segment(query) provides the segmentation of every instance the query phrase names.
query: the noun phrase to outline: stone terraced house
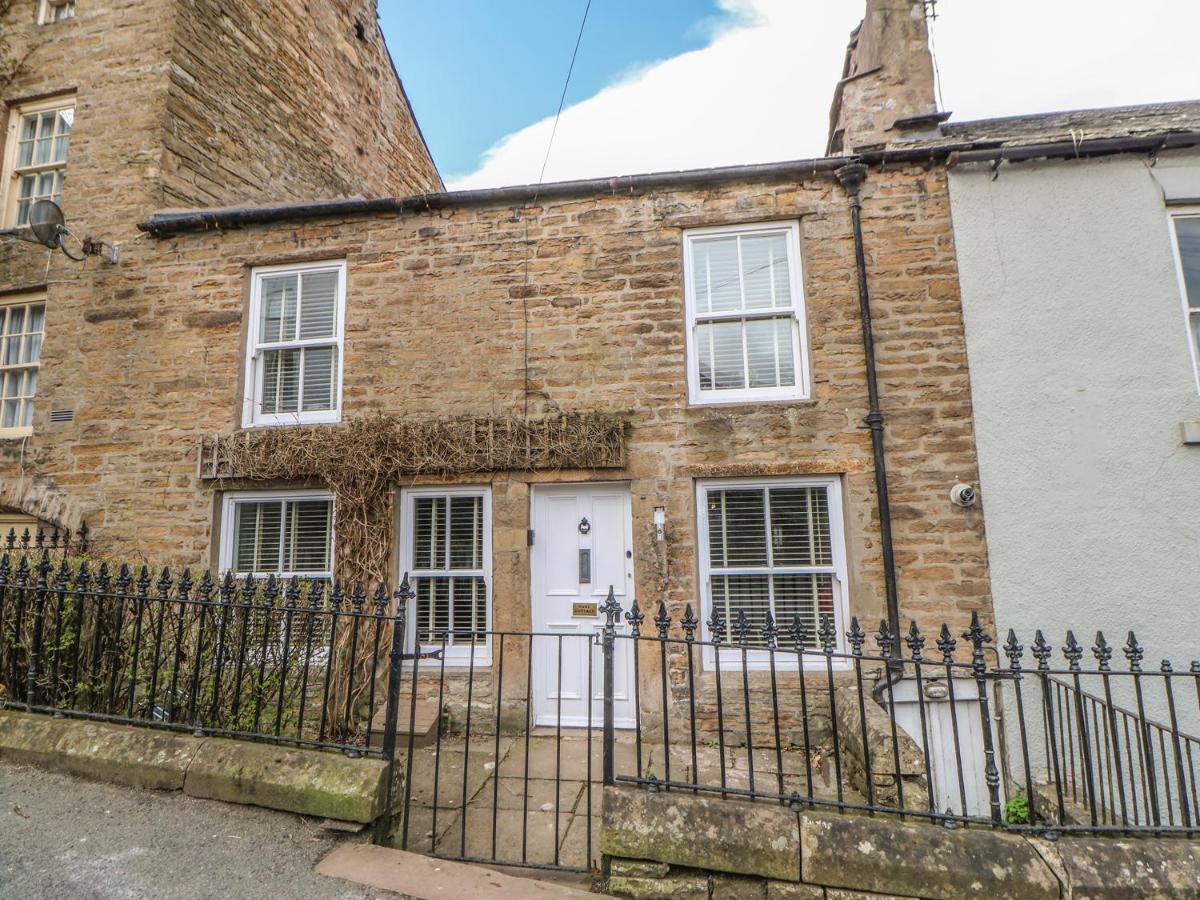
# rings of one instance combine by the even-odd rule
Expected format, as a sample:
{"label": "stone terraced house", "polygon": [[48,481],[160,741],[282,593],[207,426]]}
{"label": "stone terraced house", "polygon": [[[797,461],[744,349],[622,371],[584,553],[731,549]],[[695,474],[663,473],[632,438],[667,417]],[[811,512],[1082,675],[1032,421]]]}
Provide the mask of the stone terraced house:
{"label": "stone terraced house", "polygon": [[[694,607],[698,617],[802,619],[813,643],[820,615],[834,615],[840,642],[851,617],[963,626],[974,612],[992,618],[981,510],[951,503],[951,486],[976,482],[977,466],[944,149],[919,144],[939,126],[921,2],[871,0],[835,93],[829,157],[762,165],[445,193],[383,44],[371,0],[340,0],[313,8],[319,27],[291,13],[291,4],[170,0],[15,0],[4,6],[3,225],[13,229],[0,244],[0,293],[5,317],[0,428],[0,501],[11,513],[69,529],[86,523],[98,548],[162,563],[285,576],[416,579],[414,642],[448,631],[448,662],[488,666],[493,648],[470,639],[477,629],[526,628],[590,635],[610,586],[623,605]],[[117,263],[93,254],[81,263],[19,238],[33,200],[60,201],[71,230],[117,247]],[[567,661],[577,698],[537,721],[588,722],[585,660]]]}
{"label": "stone terraced house", "polygon": [[[192,566],[316,576],[363,574],[393,582],[403,570],[439,572],[421,580],[421,621],[460,634],[487,623],[592,628],[594,605],[608,590],[643,603],[803,616],[814,629],[821,612],[879,621],[893,593],[905,617],[959,622],[990,607],[981,513],[950,504],[949,486],[977,477],[946,173],[939,159],[891,149],[906,134],[936,121],[924,19],[890,12],[920,4],[873,3],[865,26],[871,60],[851,49],[835,106],[835,151],[859,156],[445,194],[382,43],[371,1],[323,4],[321,28],[302,27],[283,4],[139,1],[9,3],[4,51],[13,69],[0,84],[9,119],[4,149],[4,225],[21,226],[32,199],[60,200],[70,226],[120,248],[115,266],[94,255],[82,263],[10,238],[0,248],[7,339],[0,499],[12,510],[72,529],[86,522],[98,545]],[[319,468],[245,471],[245,447],[301,430],[319,442],[399,427],[418,445],[439,425],[523,444],[511,462],[450,461],[415,469],[398,462],[383,499],[341,498]],[[875,360],[866,359],[851,209],[859,187]],[[878,409],[871,409],[868,368],[878,383]],[[353,541],[351,519],[370,520]],[[887,498],[875,489],[885,463]]]}

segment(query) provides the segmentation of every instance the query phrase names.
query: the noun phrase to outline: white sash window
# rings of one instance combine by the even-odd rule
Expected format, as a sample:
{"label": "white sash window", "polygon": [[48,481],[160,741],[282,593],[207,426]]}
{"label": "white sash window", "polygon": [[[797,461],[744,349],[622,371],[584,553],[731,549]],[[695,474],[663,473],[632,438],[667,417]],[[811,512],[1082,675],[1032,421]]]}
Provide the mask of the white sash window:
{"label": "white sash window", "polygon": [[690,403],[702,403],[800,399],[807,397],[806,355],[798,223],[690,230],[684,235],[689,391]]}
{"label": "white sash window", "polygon": [[[700,549],[706,639],[720,639],[722,660],[740,661],[739,634],[739,616],[744,613],[749,625],[747,644],[752,648],[765,645],[763,630],[769,613],[779,630],[777,646],[795,648],[792,627],[797,618],[807,634],[805,648],[818,649],[818,630],[823,616],[832,616],[840,649],[844,623],[846,567],[838,480],[831,477],[760,480],[738,479],[700,482],[698,489]],[[767,665],[767,654],[751,649],[750,662],[759,667]],[[708,623],[714,608],[722,619],[721,630],[714,635]],[[776,666],[795,665],[795,657],[777,653]],[[805,662],[824,665],[819,658]]]}
{"label": "white sash window", "polygon": [[402,571],[407,571],[416,597],[409,611],[410,646],[433,651],[445,645],[448,662],[467,663],[474,652],[476,666],[490,662],[490,650],[485,632],[491,628],[491,500],[488,488],[407,489],[402,495],[401,553]]}
{"label": "white sash window", "polygon": [[289,491],[285,492],[242,492],[227,494],[224,503],[220,569],[240,575],[252,574],[259,578],[274,575],[286,579],[297,576],[303,579],[331,580],[333,572],[333,500],[328,492]]}
{"label": "white sash window", "polygon": [[253,276],[243,425],[247,426],[335,422],[340,420],[340,404],[346,270],[344,261],[255,269]]}

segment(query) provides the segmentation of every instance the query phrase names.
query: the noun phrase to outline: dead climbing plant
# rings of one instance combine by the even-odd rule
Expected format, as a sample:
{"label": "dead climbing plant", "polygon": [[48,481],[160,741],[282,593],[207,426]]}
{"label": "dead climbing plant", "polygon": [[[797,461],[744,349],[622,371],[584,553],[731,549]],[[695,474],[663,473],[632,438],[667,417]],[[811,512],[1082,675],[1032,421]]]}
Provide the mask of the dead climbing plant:
{"label": "dead climbing plant", "polygon": [[[517,417],[466,417],[432,420],[379,416],[354,418],[337,425],[248,430],[207,439],[201,447],[201,471],[216,479],[279,480],[323,479],[334,495],[336,515],[335,576],[347,585],[357,582],[391,582],[388,566],[392,537],[393,501],[397,488],[406,480],[422,476],[449,477],[504,471],[613,468],[626,465],[625,418],[610,413],[576,413],[529,419]],[[369,695],[372,664],[368,655],[350,659],[350,629],[341,632],[333,661],[330,701],[334,709],[345,710],[349,685],[353,685],[349,708],[357,712],[358,721],[374,712],[364,708]],[[390,645],[390,632],[379,642],[381,657]]]}

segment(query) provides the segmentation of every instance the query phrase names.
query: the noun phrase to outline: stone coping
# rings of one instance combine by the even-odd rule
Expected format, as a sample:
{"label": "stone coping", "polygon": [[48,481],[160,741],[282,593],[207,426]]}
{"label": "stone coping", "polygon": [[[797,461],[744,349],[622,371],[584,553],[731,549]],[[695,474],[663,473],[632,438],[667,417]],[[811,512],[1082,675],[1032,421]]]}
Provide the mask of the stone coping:
{"label": "stone coping", "polygon": [[615,786],[604,789],[600,847],[609,868],[609,892],[634,897],[702,895],[707,884],[712,896],[735,875],[741,896],[789,897],[856,896],[861,894],[952,899],[980,895],[992,898],[1077,898],[1200,897],[1200,842],[1182,838],[1065,836],[1056,841],[976,827],[950,829],[923,822],[903,822],[893,817],[807,810],[795,812],[775,804]]}
{"label": "stone coping", "polygon": [[174,732],[0,709],[0,760],[31,765],[45,770],[140,788],[182,791],[193,797],[260,806],[309,816],[360,823],[373,822],[384,809],[387,765],[382,759],[350,758],[336,753],[213,737],[198,737]]}

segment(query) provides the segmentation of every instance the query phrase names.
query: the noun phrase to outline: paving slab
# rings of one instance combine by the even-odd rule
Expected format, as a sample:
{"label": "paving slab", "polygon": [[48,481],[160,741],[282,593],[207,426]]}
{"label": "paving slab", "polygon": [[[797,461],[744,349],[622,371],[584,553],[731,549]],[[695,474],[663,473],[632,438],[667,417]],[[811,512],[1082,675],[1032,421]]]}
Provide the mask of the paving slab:
{"label": "paving slab", "polygon": [[588,892],[566,884],[518,877],[487,867],[431,858],[398,850],[366,844],[343,844],[321,860],[315,870],[322,875],[388,891],[419,900],[446,900],[469,897],[475,900],[510,900],[514,896],[532,898],[566,898],[591,896]]}

